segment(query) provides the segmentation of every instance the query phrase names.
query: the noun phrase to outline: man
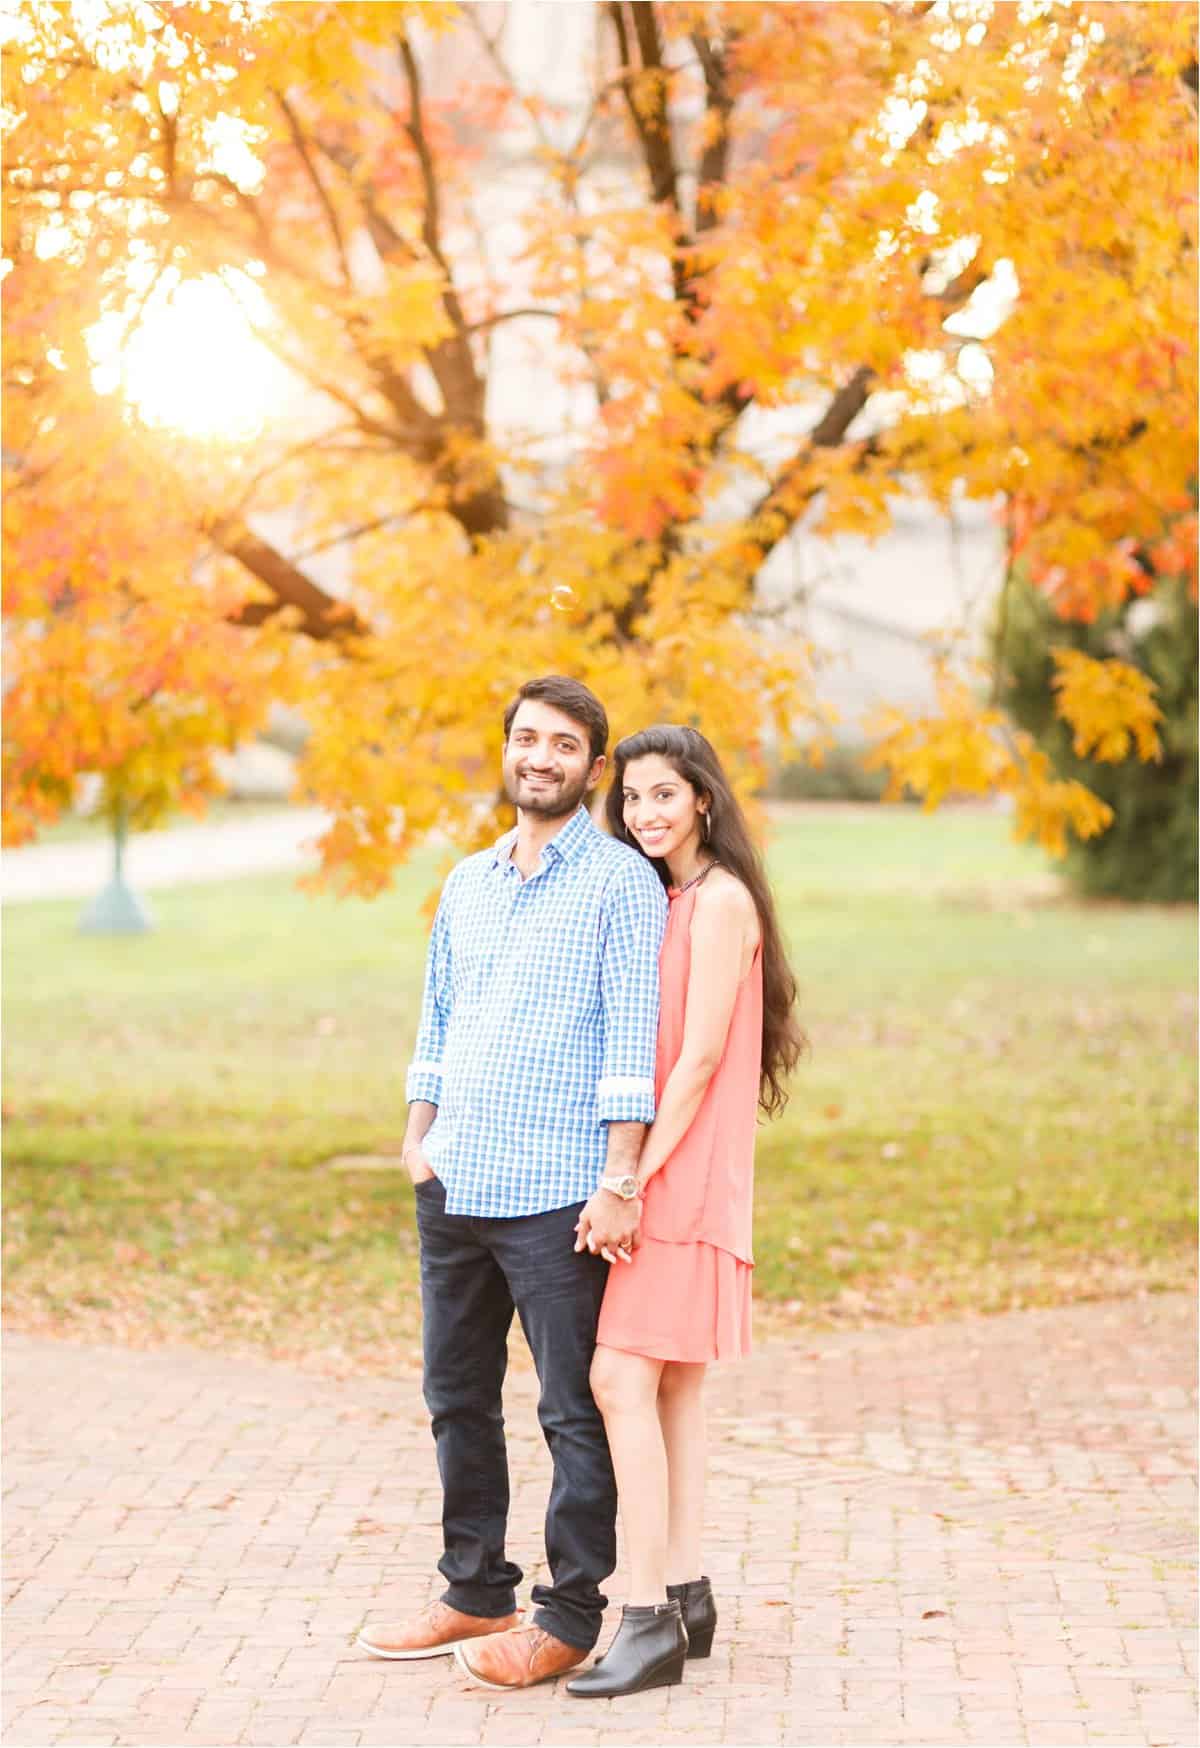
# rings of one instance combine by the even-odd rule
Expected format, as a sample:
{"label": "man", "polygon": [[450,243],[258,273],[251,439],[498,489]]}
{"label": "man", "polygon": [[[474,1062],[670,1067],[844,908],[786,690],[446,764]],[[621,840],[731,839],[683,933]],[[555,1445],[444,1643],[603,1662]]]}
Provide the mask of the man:
{"label": "man", "polygon": [[[521,1689],[581,1664],[598,1638],[605,1601],[599,1587],[615,1566],[616,1493],[605,1433],[587,1382],[609,1259],[628,1258],[641,1216],[633,1175],[646,1125],[652,1120],[658,1003],[657,960],[667,909],[663,886],[645,858],[596,829],[584,803],[603,773],[609,725],[601,703],[580,683],[557,676],[526,683],[505,714],[504,783],[518,811],[517,828],[452,871],[442,893],[429,949],[422,1016],[407,1087],[410,1108],[403,1155],[415,1187],[424,1323],[424,1385],[443,1487],[444,1595],[400,1627],[364,1630],[359,1644],[381,1658],[408,1659],[454,1653],[465,1673],[486,1687]],[[504,1553],[509,1487],[501,1404],[507,1337],[515,1308],[530,1347],[540,1383],[539,1417],[554,1465],[545,1534],[551,1584],[534,1586],[532,1624],[518,1625],[514,1590],[523,1573]],[[575,1250],[577,1222],[588,1246]]]}

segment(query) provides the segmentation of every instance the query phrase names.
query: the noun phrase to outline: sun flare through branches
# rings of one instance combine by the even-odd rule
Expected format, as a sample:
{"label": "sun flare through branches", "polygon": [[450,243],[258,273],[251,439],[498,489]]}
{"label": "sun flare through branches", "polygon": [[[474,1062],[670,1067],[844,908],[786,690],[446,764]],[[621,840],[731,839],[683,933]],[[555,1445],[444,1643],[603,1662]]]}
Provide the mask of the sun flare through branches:
{"label": "sun flare through branches", "polygon": [[294,379],[254,331],[270,326],[270,310],[262,291],[245,274],[226,274],[187,279],[162,277],[146,299],[140,314],[130,326],[123,315],[102,318],[88,336],[94,362],[93,383],[99,393],[119,392],[144,423],[205,442],[238,445],[248,443],[281,419],[295,390]]}

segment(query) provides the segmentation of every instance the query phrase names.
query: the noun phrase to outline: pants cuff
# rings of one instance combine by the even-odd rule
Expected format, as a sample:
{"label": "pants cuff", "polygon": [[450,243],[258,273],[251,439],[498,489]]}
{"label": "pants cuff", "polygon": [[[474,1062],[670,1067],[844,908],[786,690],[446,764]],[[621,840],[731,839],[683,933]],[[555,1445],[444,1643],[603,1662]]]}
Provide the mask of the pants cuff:
{"label": "pants cuff", "polygon": [[566,1623],[559,1616],[540,1606],[533,1614],[533,1624],[575,1649],[585,1652],[591,1651],[599,1638],[600,1622],[596,1623],[595,1630],[588,1636],[580,1636],[583,1631],[576,1623]]}
{"label": "pants cuff", "polygon": [[500,1619],[516,1611],[515,1594],[509,1593],[508,1601],[498,1604],[494,1595],[482,1598],[476,1593],[456,1591],[452,1585],[443,1594],[441,1600],[462,1614],[481,1619]]}

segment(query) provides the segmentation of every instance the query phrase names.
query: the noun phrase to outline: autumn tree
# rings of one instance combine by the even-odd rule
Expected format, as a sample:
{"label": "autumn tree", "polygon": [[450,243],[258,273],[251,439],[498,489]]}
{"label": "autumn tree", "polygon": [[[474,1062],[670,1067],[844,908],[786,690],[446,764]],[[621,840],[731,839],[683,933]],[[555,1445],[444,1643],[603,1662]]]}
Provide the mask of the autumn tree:
{"label": "autumn tree", "polygon": [[[114,793],[189,800],[212,786],[211,750],[254,729],[276,699],[299,705],[311,727],[300,780],[333,814],[325,865],[348,885],[370,892],[431,826],[477,835],[500,707],[522,676],[564,668],[597,686],[622,729],[659,716],[695,718],[752,773],[763,728],[788,735],[809,704],[808,654],[786,610],[763,614],[754,579],[796,524],[882,533],[898,493],[996,499],[1032,584],[1064,623],[1113,609],[1194,545],[1195,54],[1193,9],[1171,4],[648,4],[597,6],[588,96],[558,107],[524,89],[497,5],[22,3],[5,43],[6,465],[9,650],[6,828],[17,837],[63,805],[80,770],[105,771]],[[1104,828],[1110,810],[1078,781],[1057,776],[964,647],[944,660],[935,717],[880,721],[878,755],[895,782],[928,797],[1008,791],[1020,830],[1051,845]],[[152,417],[121,371],[165,300],[215,285],[283,386],[253,432]],[[1076,651],[1054,707],[1082,740],[1157,756],[1157,706],[1146,674]],[[515,419],[496,388],[519,340],[528,353],[530,417]],[[199,321],[177,339],[200,374],[217,329]]]}
{"label": "autumn tree", "polygon": [[[1055,617],[1043,594],[1017,576],[1006,589],[1005,612],[995,629],[1004,705],[1010,716],[1032,734],[1056,773],[1079,780],[1113,808],[1113,823],[1094,839],[1068,842],[1065,871],[1073,887],[1089,896],[1168,902],[1196,901],[1198,840],[1197,649],[1200,638],[1196,604],[1181,581],[1162,577],[1149,594],[1135,596],[1087,621],[1064,623]],[[1120,744],[1081,755],[1078,737],[1054,710],[1057,691],[1071,673],[1075,652],[1102,659],[1119,653],[1122,664],[1149,676],[1162,717],[1156,727],[1161,756],[1146,765]]]}

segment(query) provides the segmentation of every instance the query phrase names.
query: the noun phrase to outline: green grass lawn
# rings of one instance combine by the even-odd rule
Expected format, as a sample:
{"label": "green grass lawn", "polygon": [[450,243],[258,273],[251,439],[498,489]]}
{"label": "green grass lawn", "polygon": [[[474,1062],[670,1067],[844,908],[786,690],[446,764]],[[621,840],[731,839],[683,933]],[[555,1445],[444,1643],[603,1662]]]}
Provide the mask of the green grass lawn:
{"label": "green grass lawn", "polygon": [[[1059,897],[1039,855],[1013,847],[995,814],[866,809],[780,810],[770,853],[812,1043],[784,1119],[762,1131],[758,1159],[756,1292],[767,1322],[916,1318],[1184,1284],[1193,1265],[1194,912],[1074,903]],[[411,1193],[401,1170],[329,1169],[331,1157],[395,1151],[404,1125],[403,1076],[417,1013],[426,925],[421,909],[444,858],[428,851],[374,904],[304,896],[284,876],[155,892],[156,934],[136,940],[77,936],[78,903],[12,906],[7,919],[6,1263],[9,1325],[140,1344],[165,1339],[250,1345],[331,1367],[379,1369],[411,1355],[418,1325]]]}

